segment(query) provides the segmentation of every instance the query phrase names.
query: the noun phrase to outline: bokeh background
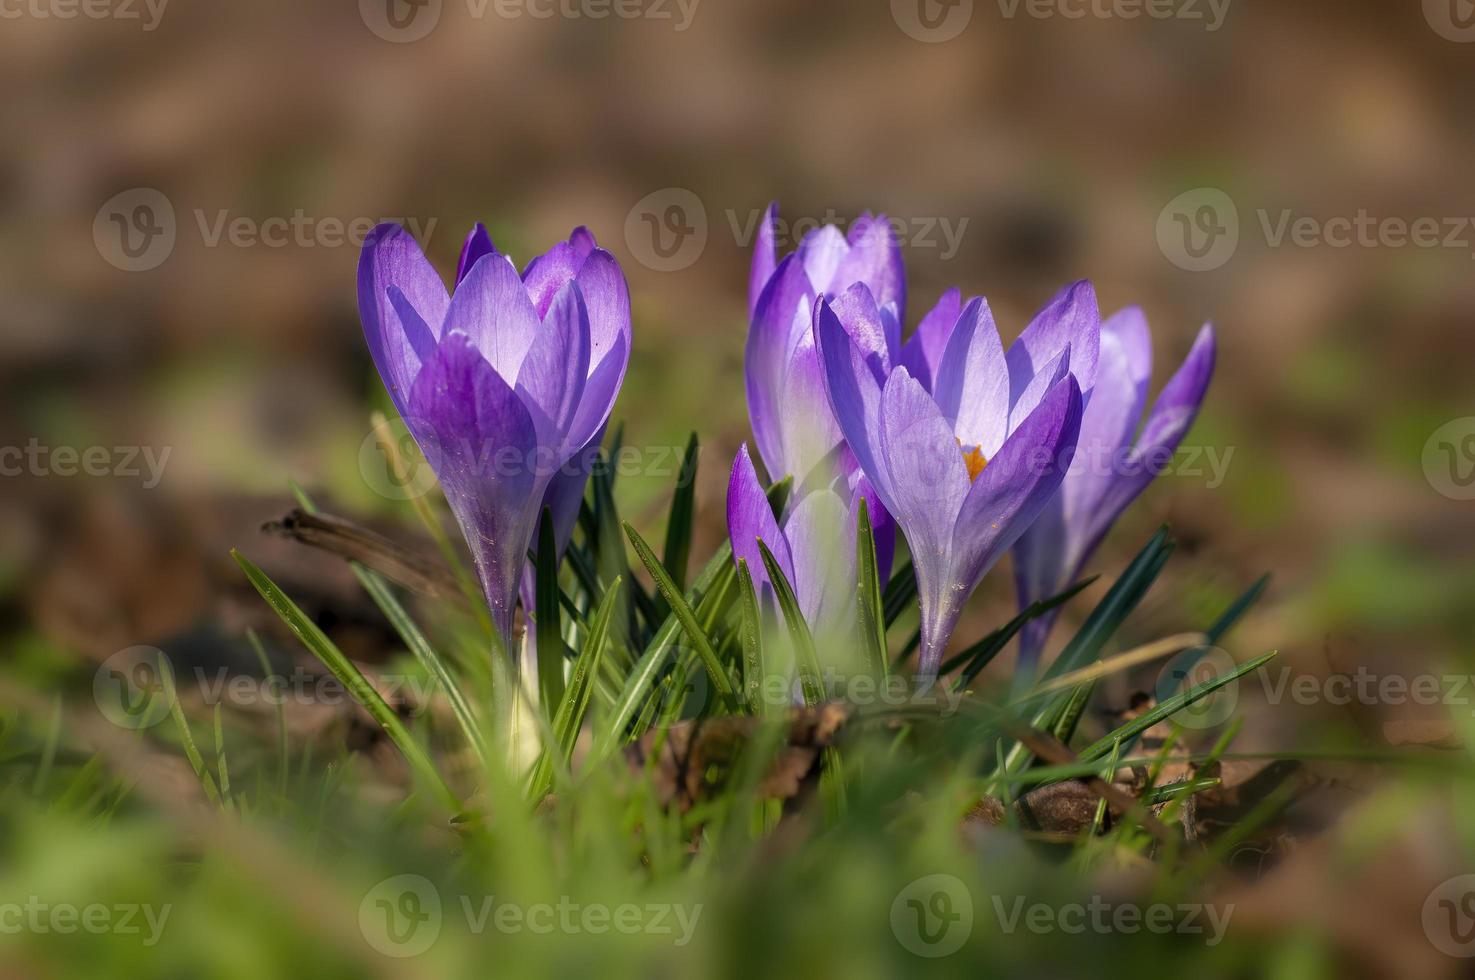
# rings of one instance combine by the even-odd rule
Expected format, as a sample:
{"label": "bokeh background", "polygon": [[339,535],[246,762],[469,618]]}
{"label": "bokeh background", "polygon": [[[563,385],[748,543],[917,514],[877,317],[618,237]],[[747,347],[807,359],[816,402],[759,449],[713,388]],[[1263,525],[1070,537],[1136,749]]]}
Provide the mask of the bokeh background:
{"label": "bokeh background", "polygon": [[[376,479],[368,413],[386,404],[357,325],[354,233],[385,217],[409,222],[445,275],[474,220],[522,262],[584,223],[623,263],[633,294],[636,345],[617,416],[652,461],[701,433],[698,557],[720,539],[727,465],[748,434],[741,370],[751,230],[770,199],[801,228],[879,210],[900,221],[910,283],[909,328],[949,285],[988,296],[1007,342],[1061,284],[1090,277],[1106,312],[1140,303],[1153,325],[1157,388],[1207,320],[1219,330],[1219,372],[1190,444],[1200,453],[1157,481],[1108,540],[1094,565],[1110,575],[1166,520],[1182,539],[1174,566],[1123,635],[1124,643],[1200,625],[1263,571],[1275,573],[1269,594],[1233,638],[1236,658],[1275,648],[1300,672],[1457,663],[1469,652],[1475,611],[1475,424],[1469,377],[1475,309],[1475,29],[1463,2],[1179,2],[1133,18],[1140,5],[959,0],[693,0],[638,3],[417,0],[101,3],[98,17],[55,0],[6,7],[0,33],[4,150],[0,157],[0,446],[40,448],[0,492],[0,654],[43,680],[143,643],[208,659],[241,657],[240,632],[269,618],[226,555],[237,545],[297,594],[347,648],[368,657],[388,636],[341,566],[259,533],[292,505],[287,481],[298,480],[334,510],[389,530],[409,525],[405,506]],[[1281,745],[1324,724],[1366,722],[1326,704],[1279,707],[1244,732],[1248,745]],[[659,527],[676,461],[621,481],[623,507],[639,526]],[[994,623],[1013,603],[1003,567],[974,598],[970,618]],[[105,475],[67,475],[57,447],[104,447]],[[1408,225],[1435,221],[1433,239],[1411,242]]]}

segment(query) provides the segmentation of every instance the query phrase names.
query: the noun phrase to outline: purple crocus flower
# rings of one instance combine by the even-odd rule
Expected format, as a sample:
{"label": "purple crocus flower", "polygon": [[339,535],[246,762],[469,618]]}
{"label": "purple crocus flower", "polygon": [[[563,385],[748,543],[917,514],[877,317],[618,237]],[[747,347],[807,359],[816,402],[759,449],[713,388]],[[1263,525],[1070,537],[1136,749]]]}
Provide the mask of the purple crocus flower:
{"label": "purple crocus flower", "polygon": [[[871,333],[877,319],[876,303],[862,286],[835,303],[819,300],[814,326],[830,400],[840,427],[864,473],[908,540],[918,581],[921,622],[919,681],[932,681],[965,602],[986,573],[1030,525],[1059,487],[1078,437],[1085,391],[1094,383],[1100,326],[1093,289],[1085,282],[1063,289],[1005,353],[987,305],[980,297],[964,305],[950,292],[926,319],[894,370],[888,370]],[[953,307],[962,305],[949,327]]]}
{"label": "purple crocus flower", "polygon": [[[1165,464],[1195,420],[1215,368],[1216,346],[1212,326],[1203,327],[1184,362],[1164,387],[1138,436],[1151,375],[1151,339],[1146,317],[1134,306],[1111,316],[1102,325],[1100,355],[1095,387],[1083,414],[1077,453],[1058,493],[1014,548],[1014,568],[1021,607],[1061,592],[1074,581],[1111,526]],[[1036,663],[1056,617],[1053,611],[1028,623],[1021,634],[1021,668],[1028,670]]]}
{"label": "purple crocus flower", "polygon": [[865,325],[872,334],[862,340],[889,366],[899,356],[901,324],[906,300],[905,275],[900,250],[888,218],[867,213],[853,222],[848,234],[829,224],[806,233],[795,252],[777,259],[777,204],[770,204],[758,229],[749,282],[750,327],[745,358],[745,374],[750,420],[759,455],[772,479],[794,476],[797,496],[843,479],[846,499],[866,497],[883,582],[889,574],[895,541],[895,524],[865,479],[834,418],[825,389],[812,327],[816,300],[822,297],[840,302],[856,283],[864,284],[876,302],[875,316]]}
{"label": "purple crocus flower", "polygon": [[520,576],[543,506],[552,506],[560,546],[567,543],[587,473],[569,462],[599,438],[624,377],[631,343],[628,292],[619,264],[583,228],[528,265],[521,277],[510,259],[498,252],[479,223],[467,238],[458,263],[454,293],[449,293],[411,235],[396,225],[379,225],[365,243],[358,271],[360,312],[371,354],[394,403],[434,469],[468,544],[495,622],[509,651]]}
{"label": "purple crocus flower", "polygon": [[895,360],[900,348],[900,327],[905,305],[905,280],[900,251],[888,219],[867,214],[854,221],[847,235],[831,224],[807,233],[796,251],[779,261],[776,255],[776,205],[770,206],[758,230],[749,284],[750,327],[744,362],[750,421],[760,457],[772,480],[792,475],[799,484],[808,480],[816,466],[832,458],[844,440],[828,404],[810,325],[817,297],[834,299],[856,282],[865,283],[878,303],[888,359]]}

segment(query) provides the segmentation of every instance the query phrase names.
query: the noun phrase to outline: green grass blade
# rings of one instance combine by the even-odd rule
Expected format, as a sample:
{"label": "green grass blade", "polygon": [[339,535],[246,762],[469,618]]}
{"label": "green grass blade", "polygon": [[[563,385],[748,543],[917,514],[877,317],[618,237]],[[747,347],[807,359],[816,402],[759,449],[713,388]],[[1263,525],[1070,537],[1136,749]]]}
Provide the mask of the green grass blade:
{"label": "green grass blade", "polygon": [[663,563],[679,591],[685,589],[692,540],[695,509],[695,488],[699,449],[699,442],[696,434],[692,432],[685,450],[672,500],[663,551]]}
{"label": "green grass blade", "polygon": [[[625,684],[610,712],[608,722],[597,743],[596,756],[603,757],[624,739],[627,729],[640,713],[667,657],[684,627],[673,614],[661,626],[627,676]],[[719,602],[734,574],[730,542],[724,541],[699,575],[687,594],[687,604],[693,606],[699,614],[720,612]],[[637,737],[644,728],[637,725],[631,735]]]}
{"label": "green grass blade", "polygon": [[715,691],[730,702],[734,693],[726,671],[718,658],[710,638],[701,626],[695,613],[649,546],[633,527],[627,521],[623,527],[638,556],[654,579],[659,590],[684,628],[692,644],[704,663]]}
{"label": "green grass blade", "polygon": [[444,660],[434,648],[394,594],[388,582],[377,573],[356,563],[349,563],[363,587],[386,617],[417,661],[431,674],[445,693],[462,732],[481,761],[487,761],[487,737],[462,688]]}
{"label": "green grass blade", "polygon": [[767,710],[763,695],[763,686],[765,673],[761,615],[751,574],[745,560],[738,559],[738,574],[741,606],[740,637],[743,653],[743,678],[745,698],[753,714],[763,714]]}
{"label": "green grass blade", "polygon": [[774,589],[793,644],[802,689],[806,703],[812,707],[825,699],[821,670],[811,632],[798,605],[797,599],[783,571],[761,537],[757,542],[764,565]]}
{"label": "green grass blade", "polygon": [[1080,752],[1081,761],[1089,761],[1098,758],[1117,741],[1126,742],[1179,711],[1262,666],[1276,656],[1279,651],[1272,651],[1241,665],[1222,676],[1213,678],[1190,689],[1161,702],[1151,710],[1129,721]]}
{"label": "green grass blade", "polygon": [[876,677],[884,678],[888,672],[886,629],[882,594],[883,584],[880,579],[874,536],[869,515],[867,502],[863,496],[859,500],[856,530],[856,548],[858,615],[862,649]]}
{"label": "green grass blade", "polygon": [[940,675],[948,675],[960,667],[964,668],[958,683],[958,689],[965,688],[1029,621],[1063,604],[1095,581],[1094,577],[1077,583],[1058,595],[1033,603],[1013,619],[944,663],[940,671]]}
{"label": "green grass blade", "polygon": [[535,570],[535,612],[537,668],[540,703],[547,707],[560,703],[564,692],[564,668],[565,652],[560,619],[558,574],[559,566],[551,509],[545,507],[539,524]]}
{"label": "green grass blade", "polygon": [[275,583],[251,561],[233,549],[230,553],[252,584],[288,627],[368,712],[400,750],[412,769],[443,805],[454,812],[461,810],[460,801],[436,769],[428,754],[412,737],[399,718],[357,668]]}

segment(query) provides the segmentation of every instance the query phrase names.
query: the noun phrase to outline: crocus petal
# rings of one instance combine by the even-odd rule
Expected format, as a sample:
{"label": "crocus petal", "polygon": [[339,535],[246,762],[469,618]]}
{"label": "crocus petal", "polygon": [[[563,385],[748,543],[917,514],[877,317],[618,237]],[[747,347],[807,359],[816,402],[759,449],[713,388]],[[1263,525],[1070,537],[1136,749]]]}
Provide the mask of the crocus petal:
{"label": "crocus petal", "polygon": [[793,475],[799,485],[815,481],[828,484],[839,472],[814,471],[832,459],[844,439],[830,409],[818,352],[811,331],[806,333],[791,357],[784,376],[779,419],[780,437],[785,469],[780,475]]}
{"label": "crocus petal", "polygon": [[522,362],[539,326],[539,317],[521,280],[511,262],[505,256],[490,254],[478,259],[458,286],[450,302],[442,328],[442,337],[453,330],[464,333],[504,380],[515,380]]}
{"label": "crocus petal", "polygon": [[588,311],[591,333],[591,367],[599,364],[607,358],[618,347],[627,355],[631,347],[631,318],[629,290],[625,277],[616,259],[606,250],[595,248],[584,255],[576,279]]}
{"label": "crocus petal", "polygon": [[597,365],[589,376],[581,394],[577,410],[570,428],[566,444],[571,446],[588,445],[604,427],[609,418],[627,369],[629,356],[628,339],[618,335],[615,345]]}
{"label": "crocus petal", "polygon": [[855,282],[833,298],[831,308],[857,346],[863,353],[879,381],[883,381],[892,372],[891,345],[885,320],[869,287],[864,282]]}
{"label": "crocus petal", "polygon": [[834,225],[827,225],[807,233],[796,252],[815,290],[828,296],[833,296],[836,289],[845,289],[851,282],[835,283],[835,275],[849,248],[844,235]]}
{"label": "crocus petal", "polygon": [[1009,372],[1000,338],[987,303],[981,298],[973,298],[962,311],[941,356],[932,392],[942,415],[953,425],[956,437],[967,447],[978,447],[986,458],[992,458],[1007,436],[1010,404]]}
{"label": "crocus petal", "polygon": [[768,207],[758,225],[750,274],[748,292],[749,318],[755,317],[759,299],[766,285],[776,271],[777,263],[775,235],[774,226],[777,214],[777,202],[772,202]]}
{"label": "crocus petal", "polygon": [[1017,400],[1033,378],[1067,346],[1072,350],[1072,369],[1085,395],[1089,396],[1095,382],[1101,323],[1094,289],[1088,281],[1079,281],[1063,289],[1040,311],[1008,350],[1006,357],[1009,366],[1013,399]]}
{"label": "crocus petal", "polygon": [[791,579],[800,608],[807,622],[817,633],[835,631],[848,617],[844,615],[854,597],[855,577],[854,547],[855,525],[843,499],[834,490],[824,489],[806,494],[790,510],[784,522],[783,530],[793,567]]}
{"label": "crocus petal", "polygon": [[1202,328],[1187,358],[1164,387],[1153,407],[1123,472],[1098,505],[1085,550],[1092,550],[1122,511],[1142,492],[1176,449],[1196,418],[1213,375],[1216,358],[1216,341],[1212,326],[1207,325]]}
{"label": "crocus petal", "polygon": [[811,315],[813,296],[809,281],[799,260],[791,254],[783,260],[764,288],[755,308],[745,350],[745,379],[750,420],[759,454],[774,479],[787,475],[783,453],[781,426],[782,406],[780,402],[790,349],[789,337],[795,332],[796,322]]}
{"label": "crocus petal", "polygon": [[766,608],[772,608],[776,599],[757,544],[759,538],[763,541],[790,582],[794,580],[793,563],[787,543],[777,524],[763,486],[758,480],[746,444],[739,451],[732,468],[727,495],[727,515],[729,535],[732,543],[734,559],[745,561],[753,580],[756,593]]}
{"label": "crocus petal", "polygon": [[[1117,478],[1115,468],[1120,449],[1129,445],[1141,415],[1132,374],[1125,350],[1115,337],[1103,332],[1096,388],[1083,410],[1076,455],[1059,490],[1013,547],[1014,578],[1021,608],[1059,593],[1079,576],[1085,542],[1097,505]],[[1020,670],[1026,675],[1038,660],[1058,611],[1052,611],[1028,622],[1020,634]]]}
{"label": "crocus petal", "polygon": [[889,470],[881,465],[884,458],[879,441],[880,413],[882,388],[871,366],[826,301],[821,300],[817,303],[813,328],[831,408],[850,449],[873,488],[889,512],[895,513]]}
{"label": "crocus petal", "polygon": [[945,600],[934,610],[923,607],[923,635],[918,676],[933,677],[964,602],[995,563],[1033,523],[1058,490],[1078,439],[1083,397],[1076,379],[1068,374],[1049,391],[1036,409],[1011,435],[970,488],[954,527],[954,556]]}
{"label": "crocus petal", "polygon": [[902,348],[899,361],[929,391],[935,391],[935,380],[943,353],[962,310],[961,292],[954,288],[945,292],[934,307],[924,316],[913,334]]}
{"label": "crocus petal", "polygon": [[401,309],[414,309],[419,320],[409,326],[427,325],[437,333],[449,304],[449,297],[443,283],[411,235],[398,225],[384,224],[376,227],[365,242],[358,265],[358,301],[361,321],[372,357],[398,411],[405,415],[409,390],[424,361],[415,348],[425,345],[411,342],[405,323],[388,296],[391,286],[399,292],[402,302]]}
{"label": "crocus petal", "polygon": [[888,378],[880,400],[880,446],[888,474],[895,505],[889,509],[904,531],[921,579],[923,566],[944,568],[952,546],[953,528],[970,486],[969,476],[954,434],[929,394],[902,368]]}
{"label": "crocus petal", "polygon": [[534,457],[537,446],[535,425],[522,401],[462,333],[445,335],[434,359],[425,365],[411,390],[409,400],[416,438],[426,450],[469,546],[495,622],[505,641],[510,644],[518,581],[532,536],[544,487],[533,467],[523,464]]}
{"label": "crocus petal", "polygon": [[582,295],[576,282],[569,280],[557,294],[521,365],[517,378],[517,391],[527,406],[538,430],[540,444],[558,448],[558,466],[583,445],[583,441],[570,441],[572,427],[588,374],[590,354],[590,326]]}
{"label": "crocus petal", "polygon": [[1122,309],[1102,322],[1102,342],[1103,346],[1110,340],[1119,346],[1125,358],[1128,374],[1138,389],[1137,410],[1133,419],[1140,419],[1142,410],[1146,404],[1152,369],[1152,350],[1149,326],[1143,311],[1135,306]]}
{"label": "crocus petal", "polygon": [[465,276],[479,259],[488,254],[498,254],[486,228],[481,222],[477,222],[465,240],[458,261],[455,281],[458,285]]}
{"label": "crocus petal", "polygon": [[567,283],[573,280],[585,259],[569,241],[556,243],[548,252],[531,260],[522,275],[524,285],[539,318],[546,317],[554,298]]}
{"label": "crocus petal", "polygon": [[874,295],[879,306],[895,305],[899,319],[905,312],[906,296],[905,273],[899,244],[890,221],[883,215],[873,217],[867,213],[852,223],[847,238],[848,248],[831,278],[827,292],[838,292],[857,282],[866,282]]}
{"label": "crocus petal", "polygon": [[1015,429],[1034,411],[1048,391],[1071,370],[1071,350],[1068,346],[1055,355],[1027,385],[1009,411],[1009,431]]}

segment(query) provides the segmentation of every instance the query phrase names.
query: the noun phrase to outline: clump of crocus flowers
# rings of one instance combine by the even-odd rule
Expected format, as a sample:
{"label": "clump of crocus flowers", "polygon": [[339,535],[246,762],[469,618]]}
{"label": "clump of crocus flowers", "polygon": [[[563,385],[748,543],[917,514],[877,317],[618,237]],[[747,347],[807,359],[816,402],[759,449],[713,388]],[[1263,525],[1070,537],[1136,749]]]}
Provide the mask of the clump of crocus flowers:
{"label": "clump of crocus flowers", "polygon": [[[739,449],[728,481],[727,516],[734,557],[748,568],[760,603],[771,610],[774,592],[757,543],[762,541],[815,633],[843,631],[854,615],[857,518],[864,501],[883,579],[889,573],[897,529],[911,552],[920,609],[919,682],[932,682],[967,601],[987,573],[1010,551],[1021,607],[1061,592],[1076,579],[1115,520],[1153,478],[1152,460],[1174,452],[1196,415],[1212,375],[1216,341],[1207,325],[1142,422],[1151,375],[1151,338],[1142,312],[1130,307],[1102,321],[1090,282],[1069,284],[1052,297],[1006,348],[985,299],[945,291],[904,342],[907,292],[900,246],[886,217],[863,216],[846,232],[829,225],[808,233],[792,253],[779,258],[772,206],[759,229],[749,282],[745,385],[758,469],[747,445]],[[410,236],[397,226],[381,226],[365,246],[359,270],[359,305],[370,349],[389,394],[434,468],[469,545],[495,624],[510,649],[518,601],[530,613],[532,584],[524,566],[545,507],[560,551],[570,539],[588,473],[566,463],[600,440],[624,376],[631,345],[629,292],[617,261],[582,228],[519,271],[478,225],[467,238],[449,291]],[[1021,663],[1030,667],[1044,648],[1054,616],[1032,620],[1021,635]],[[780,513],[774,513],[766,488],[787,477],[793,481]]]}

